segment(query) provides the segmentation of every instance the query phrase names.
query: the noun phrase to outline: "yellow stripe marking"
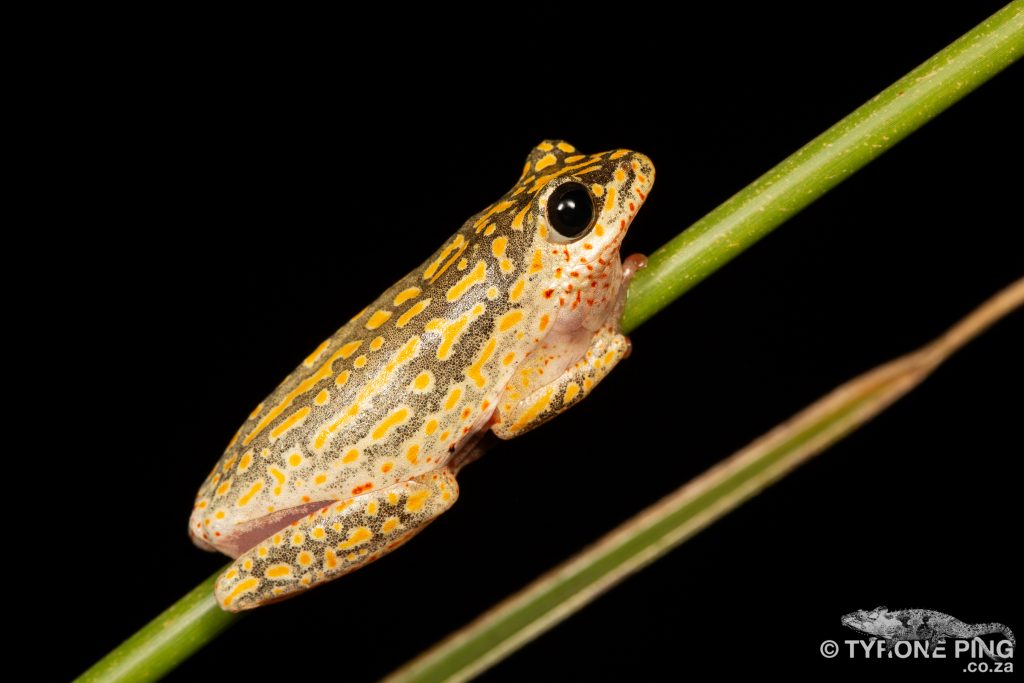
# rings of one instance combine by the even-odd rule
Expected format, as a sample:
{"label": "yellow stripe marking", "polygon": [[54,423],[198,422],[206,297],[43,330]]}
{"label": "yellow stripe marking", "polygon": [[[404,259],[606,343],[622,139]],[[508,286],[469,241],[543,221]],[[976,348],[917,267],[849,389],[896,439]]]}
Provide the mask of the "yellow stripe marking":
{"label": "yellow stripe marking", "polygon": [[510,428],[510,431],[517,431],[531,422],[545,410],[550,405],[554,389],[550,386],[545,392],[534,404],[530,406]]}
{"label": "yellow stripe marking", "polygon": [[423,508],[424,504],[430,493],[428,489],[423,489],[410,495],[407,501],[405,508],[408,512],[416,512]]}
{"label": "yellow stripe marking", "polygon": [[365,325],[365,329],[372,330],[376,329],[385,323],[392,316],[392,312],[387,310],[382,309],[375,312],[368,320]]}
{"label": "yellow stripe marking", "polygon": [[543,268],[543,255],[541,249],[536,249],[534,253],[532,261],[529,269],[529,273],[533,273],[540,272]]}
{"label": "yellow stripe marking", "polygon": [[329,345],[331,339],[327,339],[318,346],[315,351],[311,354],[303,361],[303,365],[307,367],[312,367]]}
{"label": "yellow stripe marking", "polygon": [[446,297],[448,301],[453,302],[462,297],[468,289],[474,285],[485,281],[486,277],[486,265],[484,261],[480,259],[472,271],[461,279],[447,291]]}
{"label": "yellow stripe marking", "polygon": [[385,436],[392,427],[402,424],[408,419],[409,413],[408,409],[403,407],[395,411],[382,421],[373,431],[371,435],[374,440],[379,440]]}
{"label": "yellow stripe marking", "polygon": [[350,533],[347,540],[338,544],[338,549],[347,549],[366,542],[370,540],[373,536],[372,530],[364,526],[353,529]]}
{"label": "yellow stripe marking", "polygon": [[411,307],[396,320],[396,328],[400,329],[407,325],[414,317],[422,312],[431,303],[431,299],[428,298],[420,301]]}
{"label": "yellow stripe marking", "polygon": [[275,579],[290,576],[292,572],[291,567],[286,564],[278,564],[267,568],[264,575],[268,578]]}
{"label": "yellow stripe marking", "polygon": [[575,382],[570,382],[567,386],[563,398],[563,403],[568,403],[579,393],[580,389],[579,385]]}
{"label": "yellow stripe marking", "polygon": [[481,371],[483,366],[495,350],[496,344],[496,339],[492,337],[484,348],[476,362],[467,370],[467,377],[474,381],[478,388],[482,388],[486,385],[486,380]]}
{"label": "yellow stripe marking", "polygon": [[397,294],[393,301],[393,305],[397,307],[408,300],[417,296],[421,293],[421,289],[417,287],[410,287]]}
{"label": "yellow stripe marking", "polygon": [[523,317],[522,310],[516,309],[506,314],[499,319],[498,326],[499,331],[503,332],[508,330],[513,327],[521,321]]}
{"label": "yellow stripe marking", "polygon": [[416,444],[412,444],[407,450],[406,457],[410,463],[415,465],[417,463],[420,446]]}
{"label": "yellow stripe marking", "polygon": [[357,460],[359,456],[359,451],[355,449],[351,449],[342,459],[342,463],[351,463]]}
{"label": "yellow stripe marking", "polygon": [[532,202],[530,202],[519,211],[515,215],[512,221],[511,226],[514,230],[521,231],[523,228],[524,219],[527,213],[532,206]]}
{"label": "yellow stripe marking", "polygon": [[243,507],[248,504],[255,495],[263,488],[263,481],[257,481],[252,486],[237,502],[237,507]]}
{"label": "yellow stripe marking", "polygon": [[534,167],[536,171],[540,171],[557,163],[557,159],[554,155],[549,153],[544,156],[536,163]]}
{"label": "yellow stripe marking", "polygon": [[306,406],[295,412],[280,425],[272,430],[270,435],[272,439],[276,439],[298,424],[305,420],[310,412],[310,408]]}
{"label": "yellow stripe marking", "polygon": [[432,284],[437,281],[460,257],[469,245],[469,241],[463,241],[457,249],[437,272],[428,280]]}
{"label": "yellow stripe marking", "polygon": [[249,578],[239,583],[229,595],[225,597],[223,601],[225,605],[229,605],[241,594],[251,591],[256,588],[259,582],[254,578]]}
{"label": "yellow stripe marking", "polygon": [[509,300],[513,302],[517,301],[522,295],[525,284],[525,278],[520,278],[512,288],[509,295]]}
{"label": "yellow stripe marking", "polygon": [[430,279],[441,266],[442,263],[447,259],[451,252],[456,250],[465,243],[464,237],[460,234],[454,238],[452,243],[443,250],[439,256],[425,271],[423,275],[423,279]]}
{"label": "yellow stripe marking", "polygon": [[455,406],[459,399],[462,393],[460,388],[456,386],[451,391],[445,403],[445,410],[451,410]]}

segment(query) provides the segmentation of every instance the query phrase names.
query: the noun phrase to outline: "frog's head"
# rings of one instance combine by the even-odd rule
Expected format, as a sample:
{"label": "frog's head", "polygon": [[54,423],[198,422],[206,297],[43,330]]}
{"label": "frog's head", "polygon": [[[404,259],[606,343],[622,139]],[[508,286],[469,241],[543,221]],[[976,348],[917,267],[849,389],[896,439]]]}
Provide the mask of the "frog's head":
{"label": "frog's head", "polygon": [[546,282],[543,293],[556,300],[561,311],[558,318],[605,318],[608,304],[621,300],[617,295],[623,274],[619,251],[623,238],[654,183],[654,168],[649,158],[642,154],[624,149],[584,155],[565,141],[541,142],[529,155],[520,180],[505,198],[514,205],[504,213],[509,217],[508,232],[522,231],[527,239],[523,256],[529,273],[539,273]]}
{"label": "frog's head", "polygon": [[841,620],[842,624],[854,630],[870,634],[875,634],[881,631],[886,620],[888,611],[886,607],[881,606],[871,610],[860,610],[844,615]]}

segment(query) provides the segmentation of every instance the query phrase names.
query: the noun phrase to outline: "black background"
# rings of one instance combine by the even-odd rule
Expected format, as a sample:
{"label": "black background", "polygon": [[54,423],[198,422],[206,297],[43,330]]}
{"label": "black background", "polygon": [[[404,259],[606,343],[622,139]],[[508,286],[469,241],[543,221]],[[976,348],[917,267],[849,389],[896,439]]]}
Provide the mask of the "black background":
{"label": "black background", "polygon": [[[53,119],[53,170],[63,188],[40,205],[41,225],[58,220],[72,235],[58,238],[44,228],[34,283],[17,302],[37,317],[27,337],[39,344],[46,423],[25,449],[54,457],[62,529],[45,601],[72,636],[45,666],[64,679],[78,673],[226,561],[191,546],[185,527],[194,492],[242,419],[315,346],[513,183],[530,148],[543,138],[564,138],[586,152],[626,146],[649,154],[658,169],[656,187],[630,232],[624,253],[652,251],[764,171],[1001,6],[975,1],[936,13],[933,3],[857,3],[857,12],[774,7],[661,17],[653,7],[622,7],[593,28],[542,9],[509,35],[434,30],[427,16],[417,42],[374,32],[366,49],[345,39],[380,23],[309,34],[317,20],[251,31],[240,25],[98,44],[64,66]],[[380,677],[847,379],[926,342],[1023,272],[1020,65],[999,76],[811,207],[632,334],[635,353],[584,403],[538,431],[499,446],[462,473],[460,502],[413,542],[382,561],[298,599],[256,611],[182,666],[172,679],[371,680]],[[940,609],[968,622],[1001,621],[1021,632],[1019,543],[1024,315],[1017,313],[954,357],[920,388],[866,427],[491,670],[484,680],[618,680],[661,675],[680,679],[701,671],[887,675],[957,672],[963,663],[826,660],[817,652],[821,640],[859,638],[839,625],[842,613],[880,605]]]}

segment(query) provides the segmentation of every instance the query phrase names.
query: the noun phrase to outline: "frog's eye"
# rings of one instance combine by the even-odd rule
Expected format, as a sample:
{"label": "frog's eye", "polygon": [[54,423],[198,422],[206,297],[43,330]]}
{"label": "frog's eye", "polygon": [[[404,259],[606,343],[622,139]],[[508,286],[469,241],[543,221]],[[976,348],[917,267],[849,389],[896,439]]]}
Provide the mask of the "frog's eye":
{"label": "frog's eye", "polygon": [[594,223],[595,211],[593,196],[587,187],[580,183],[574,182],[567,182],[558,186],[551,195],[548,202],[548,222],[561,239],[555,241],[569,241],[577,238],[588,232]]}

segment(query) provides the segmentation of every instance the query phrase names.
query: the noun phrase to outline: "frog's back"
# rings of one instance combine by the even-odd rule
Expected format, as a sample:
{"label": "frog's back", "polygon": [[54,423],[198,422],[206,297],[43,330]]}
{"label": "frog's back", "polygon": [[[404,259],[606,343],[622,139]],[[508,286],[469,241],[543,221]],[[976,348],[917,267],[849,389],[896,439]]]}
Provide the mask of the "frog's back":
{"label": "frog's back", "polygon": [[515,189],[523,185],[519,184],[499,201],[473,217],[431,257],[380,296],[310,354],[246,420],[199,491],[192,532],[201,539],[228,532],[232,520],[253,518],[384,488],[440,466],[454,452],[459,441],[485,425],[517,351],[528,343],[522,330],[536,329],[537,307],[523,305],[539,296],[539,268],[533,265],[533,236],[521,227],[532,195]]}

